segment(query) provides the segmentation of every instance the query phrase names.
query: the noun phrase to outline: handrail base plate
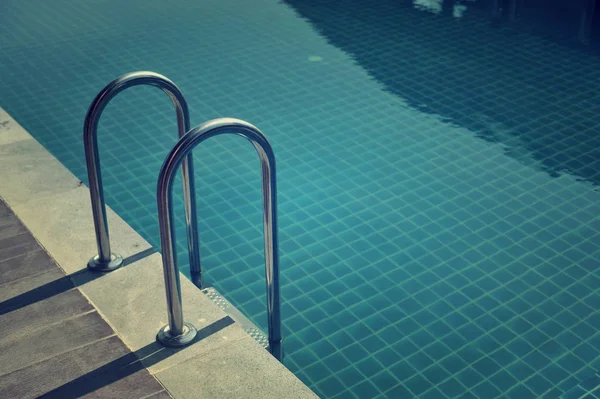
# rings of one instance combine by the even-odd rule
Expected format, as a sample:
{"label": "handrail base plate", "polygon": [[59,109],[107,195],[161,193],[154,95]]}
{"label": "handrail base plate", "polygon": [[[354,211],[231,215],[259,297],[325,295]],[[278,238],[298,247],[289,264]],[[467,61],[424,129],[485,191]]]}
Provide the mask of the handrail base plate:
{"label": "handrail base plate", "polygon": [[87,266],[89,270],[97,272],[109,272],[119,268],[123,265],[123,259],[120,255],[113,253],[109,262],[101,261],[99,259],[99,255],[94,256],[88,263]]}
{"label": "handrail base plate", "polygon": [[177,336],[172,336],[169,331],[169,327],[170,326],[166,325],[161,328],[157,334],[156,339],[157,341],[167,347],[182,347],[187,345],[191,343],[197,335],[197,331],[193,325],[189,323],[184,323],[184,334]]}

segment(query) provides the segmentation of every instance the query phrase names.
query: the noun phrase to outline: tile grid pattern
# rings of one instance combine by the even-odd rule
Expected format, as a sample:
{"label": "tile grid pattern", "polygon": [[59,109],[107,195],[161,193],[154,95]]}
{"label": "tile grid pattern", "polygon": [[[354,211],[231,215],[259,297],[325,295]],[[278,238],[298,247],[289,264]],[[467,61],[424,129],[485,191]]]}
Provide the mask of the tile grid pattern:
{"label": "tile grid pattern", "polygon": [[[597,183],[598,112],[591,82],[598,77],[596,59],[564,47],[513,32],[492,31],[483,19],[466,17],[461,23],[386,2],[369,3],[343,2],[345,15],[329,4],[290,3],[299,14],[269,0],[246,6],[225,2],[176,2],[172,22],[156,21],[154,31],[142,29],[162,9],[158,3],[121,10],[126,26],[107,17],[117,15],[110,1],[103,10],[65,0],[55,8],[68,11],[32,28],[30,5],[10,3],[13,22],[0,28],[0,46],[7,56],[1,68],[0,104],[81,179],[86,180],[80,141],[82,119],[89,101],[106,82],[128,70],[149,69],[164,73],[180,85],[190,102],[193,123],[219,116],[236,116],[256,124],[271,138],[278,158],[286,365],[323,397],[368,397],[555,398],[595,372],[600,356],[598,271],[599,243],[598,194],[592,185],[564,175],[566,169],[590,182]],[[196,156],[203,261],[209,281],[258,324],[264,326],[264,288],[258,164],[249,146],[233,138],[222,138],[198,148]],[[154,190],[157,171],[176,134],[172,106],[161,92],[137,87],[117,97],[106,110],[99,133],[108,203],[132,226],[158,247]],[[179,259],[186,264],[182,204],[177,202]],[[185,38],[171,28],[180,23],[190,27]],[[44,63],[52,79],[39,75],[37,61]],[[212,18],[199,25],[194,19],[208,11]],[[38,18],[51,9],[40,1]],[[404,36],[385,29],[407,27]],[[338,36],[326,28],[332,20]],[[84,15],[98,15],[97,25]],[[313,54],[322,58],[321,62],[308,61]],[[63,33],[65,18],[73,25]]]}
{"label": "tile grid pattern", "polygon": [[600,376],[597,374],[592,377],[579,383],[579,384],[571,389],[560,397],[560,399],[595,399],[600,398]]}

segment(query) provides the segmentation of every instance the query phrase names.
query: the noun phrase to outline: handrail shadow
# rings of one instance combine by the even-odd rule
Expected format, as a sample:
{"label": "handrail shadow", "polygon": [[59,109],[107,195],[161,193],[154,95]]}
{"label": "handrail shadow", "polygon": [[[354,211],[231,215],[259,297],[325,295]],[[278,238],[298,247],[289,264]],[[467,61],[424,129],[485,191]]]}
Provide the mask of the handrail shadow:
{"label": "handrail shadow", "polygon": [[[0,316],[44,300],[95,280],[104,276],[105,273],[92,272],[86,268],[76,272],[65,276],[4,301],[0,303]],[[124,259],[122,267],[125,267],[149,256],[157,252],[155,248],[148,248]]]}
{"label": "handrail shadow", "polygon": [[[170,348],[162,346],[156,342],[153,342],[136,351],[122,356],[86,374],[60,386],[45,394],[40,396],[40,398],[57,398],[80,397],[95,391],[103,387],[116,382],[172,356],[182,350],[188,349],[190,347],[180,348]],[[226,316],[197,331],[197,334],[191,344],[193,345],[235,323],[229,316]]]}

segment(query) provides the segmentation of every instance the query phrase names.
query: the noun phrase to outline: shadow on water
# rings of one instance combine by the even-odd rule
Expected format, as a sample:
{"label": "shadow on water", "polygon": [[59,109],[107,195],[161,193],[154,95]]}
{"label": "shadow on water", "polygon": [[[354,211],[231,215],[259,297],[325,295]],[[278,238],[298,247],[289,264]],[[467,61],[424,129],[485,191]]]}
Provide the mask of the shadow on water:
{"label": "shadow on water", "polygon": [[[5,314],[44,300],[95,280],[104,276],[104,273],[92,272],[86,268],[79,271],[50,282],[0,303],[0,316]],[[154,248],[148,248],[124,259],[122,268],[149,256],[157,252]]]}
{"label": "shadow on water", "polygon": [[600,184],[600,60],[597,41],[586,47],[580,39],[581,30],[586,29],[593,42],[597,34],[592,23],[600,20],[598,6],[591,15],[588,6],[597,0],[583,0],[576,2],[562,0],[543,6],[538,0],[378,0],[365,3],[361,0],[322,1],[318,0],[283,0],[304,18],[332,44],[349,54],[390,92],[408,101],[410,105],[424,112],[438,115],[448,122],[468,129],[484,140],[502,145],[506,154],[531,167],[543,170],[553,176],[568,173],[596,185]]}

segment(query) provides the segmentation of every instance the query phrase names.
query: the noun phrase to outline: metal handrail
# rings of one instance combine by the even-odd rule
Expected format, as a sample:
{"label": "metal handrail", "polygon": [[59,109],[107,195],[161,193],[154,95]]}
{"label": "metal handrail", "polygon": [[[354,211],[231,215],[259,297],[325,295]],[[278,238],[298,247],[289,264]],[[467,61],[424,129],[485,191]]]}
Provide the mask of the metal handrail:
{"label": "metal handrail", "polygon": [[157,340],[167,346],[177,347],[186,345],[194,339],[196,331],[192,324],[184,322],[183,317],[179,270],[176,257],[175,228],[173,222],[172,188],[175,172],[185,157],[189,156],[195,147],[207,139],[223,134],[236,134],[248,139],[254,146],[259,156],[262,170],[263,213],[267,302],[269,351],[279,360],[283,358],[280,306],[276,192],[276,170],[274,153],[270,144],[262,132],[254,126],[244,121],[230,118],[222,118],[207,122],[191,130],[179,140],[166,158],[161,168],[157,185],[157,193],[158,213],[162,255],[165,280],[169,324],[161,329],[157,336]]}
{"label": "metal handrail", "polygon": [[[122,257],[111,252],[101,172],[97,138],[97,130],[99,119],[108,103],[120,92],[130,87],[142,85],[150,85],[158,88],[167,94],[175,106],[178,128],[178,138],[182,137],[190,128],[188,105],[180,89],[170,80],[164,76],[153,72],[141,71],[126,74],[110,82],[96,97],[91,104],[85,118],[83,139],[84,143],[93,217],[98,251],[98,255],[92,258],[88,263],[88,268],[97,271],[111,271],[121,266],[123,261]],[[188,236],[189,257],[192,280],[196,285],[201,286],[199,239],[198,238],[193,163],[192,154],[183,162],[182,171],[185,211]]]}

